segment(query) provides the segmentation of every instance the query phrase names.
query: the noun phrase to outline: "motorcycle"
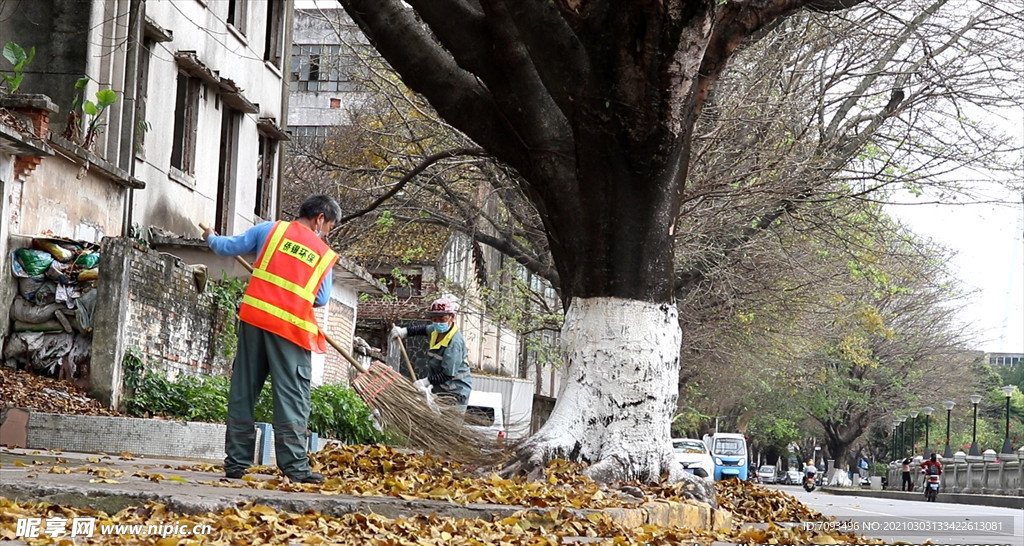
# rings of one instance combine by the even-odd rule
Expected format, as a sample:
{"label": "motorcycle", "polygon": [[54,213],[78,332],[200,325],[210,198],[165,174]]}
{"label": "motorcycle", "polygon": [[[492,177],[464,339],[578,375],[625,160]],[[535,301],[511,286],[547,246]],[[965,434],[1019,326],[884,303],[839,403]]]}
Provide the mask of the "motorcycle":
{"label": "motorcycle", "polygon": [[935,474],[930,474],[926,476],[925,492],[924,490],[926,502],[935,502],[936,500],[940,485],[939,475]]}
{"label": "motorcycle", "polygon": [[815,480],[815,474],[811,473],[806,474],[804,479],[803,486],[806,492],[811,492],[815,489],[816,485]]}

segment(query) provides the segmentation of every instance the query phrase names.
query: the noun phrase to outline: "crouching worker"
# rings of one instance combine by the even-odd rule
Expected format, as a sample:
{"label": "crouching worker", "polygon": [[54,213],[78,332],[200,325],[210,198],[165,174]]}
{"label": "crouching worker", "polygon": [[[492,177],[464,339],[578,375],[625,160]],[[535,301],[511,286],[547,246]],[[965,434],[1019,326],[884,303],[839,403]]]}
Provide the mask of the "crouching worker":
{"label": "crouching worker", "polygon": [[274,433],[277,465],[290,480],[305,483],[324,482],[323,475],[311,472],[307,452],[307,426],[310,410],[311,351],[326,352],[325,339],[317,324],[312,308],[327,304],[331,295],[332,268],[338,257],[322,239],[341,216],[340,207],[332,197],[314,194],[302,204],[296,221],[263,222],[236,236],[219,236],[209,228],[203,233],[208,245],[216,254],[228,256],[256,253],[257,260],[240,308],[237,350],[233,365],[229,395],[227,420],[225,474],[228,478],[239,479],[253,463],[256,437],[254,418],[257,400],[268,375],[272,378]]}
{"label": "crouching worker", "polygon": [[405,338],[409,336],[429,336],[429,373],[427,378],[432,388],[432,392],[441,402],[457,407],[464,412],[467,406],[470,392],[472,388],[467,348],[463,336],[455,324],[455,305],[449,300],[443,298],[434,301],[430,306],[428,314],[432,322],[428,325],[419,325],[407,327],[393,326],[390,334],[390,338]]}

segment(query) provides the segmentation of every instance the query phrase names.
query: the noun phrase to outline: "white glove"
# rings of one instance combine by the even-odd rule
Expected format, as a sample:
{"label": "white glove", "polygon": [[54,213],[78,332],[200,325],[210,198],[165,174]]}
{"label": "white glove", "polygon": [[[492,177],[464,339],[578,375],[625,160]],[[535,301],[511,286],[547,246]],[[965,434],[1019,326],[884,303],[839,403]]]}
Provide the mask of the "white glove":
{"label": "white glove", "polygon": [[394,324],[389,335],[390,338],[399,338],[403,339],[407,337],[407,328],[401,327]]}
{"label": "white glove", "polygon": [[436,404],[432,392],[432,386],[426,378],[415,380],[414,385],[427,401],[428,407],[435,412],[440,411]]}

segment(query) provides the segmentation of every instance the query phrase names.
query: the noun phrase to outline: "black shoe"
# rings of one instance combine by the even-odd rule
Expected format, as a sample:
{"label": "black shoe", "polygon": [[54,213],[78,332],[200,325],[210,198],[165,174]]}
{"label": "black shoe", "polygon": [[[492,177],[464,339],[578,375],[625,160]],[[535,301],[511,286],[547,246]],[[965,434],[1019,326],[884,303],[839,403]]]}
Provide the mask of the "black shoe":
{"label": "black shoe", "polygon": [[225,477],[231,479],[240,479],[245,474],[245,470],[235,470],[231,471],[225,471]]}
{"label": "black shoe", "polygon": [[325,481],[324,476],[318,473],[311,472],[301,477],[287,476],[291,481],[300,483],[317,484],[323,483]]}

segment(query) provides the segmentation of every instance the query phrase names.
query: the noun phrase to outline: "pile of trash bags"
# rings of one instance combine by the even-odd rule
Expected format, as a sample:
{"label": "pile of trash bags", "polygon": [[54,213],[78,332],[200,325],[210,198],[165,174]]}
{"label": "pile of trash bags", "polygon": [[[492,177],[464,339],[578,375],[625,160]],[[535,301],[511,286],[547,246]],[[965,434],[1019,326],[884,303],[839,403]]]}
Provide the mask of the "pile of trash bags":
{"label": "pile of trash bags", "polygon": [[11,328],[3,347],[2,356],[5,365],[27,370],[40,375],[81,382],[87,381],[91,347],[91,336],[97,294],[96,285],[100,255],[96,245],[57,238],[36,238],[30,247],[15,249],[11,255],[12,272],[17,281],[18,289],[10,310]]}

